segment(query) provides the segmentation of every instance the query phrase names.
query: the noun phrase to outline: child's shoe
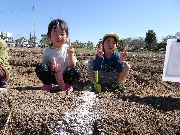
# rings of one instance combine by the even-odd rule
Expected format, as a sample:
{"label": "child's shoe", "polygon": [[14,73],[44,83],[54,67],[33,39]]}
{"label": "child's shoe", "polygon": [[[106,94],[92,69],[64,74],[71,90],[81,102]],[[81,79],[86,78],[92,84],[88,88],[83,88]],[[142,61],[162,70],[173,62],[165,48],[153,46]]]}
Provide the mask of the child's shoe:
{"label": "child's shoe", "polygon": [[114,83],[111,85],[113,90],[116,91],[117,90],[121,92],[122,94],[124,92],[124,88],[122,87],[120,83]]}
{"label": "child's shoe", "polygon": [[42,86],[42,90],[44,90],[50,92],[52,89],[52,84],[48,85],[44,85]]}
{"label": "child's shoe", "polygon": [[5,82],[6,81],[0,81],[0,90],[8,90],[6,89],[7,87],[7,86]]}
{"label": "child's shoe", "polygon": [[65,84],[65,90],[72,91],[73,91],[73,86],[66,83]]}

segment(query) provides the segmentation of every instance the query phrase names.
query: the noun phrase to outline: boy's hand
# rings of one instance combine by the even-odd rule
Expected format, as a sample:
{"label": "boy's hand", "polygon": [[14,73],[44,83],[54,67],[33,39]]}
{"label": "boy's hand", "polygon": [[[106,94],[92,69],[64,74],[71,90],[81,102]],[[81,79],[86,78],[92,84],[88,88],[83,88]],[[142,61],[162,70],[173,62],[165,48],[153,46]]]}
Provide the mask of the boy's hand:
{"label": "boy's hand", "polygon": [[102,49],[102,43],[98,48],[98,44],[97,47],[97,53],[100,58],[102,58],[104,53]]}
{"label": "boy's hand", "polygon": [[68,44],[69,46],[67,50],[68,55],[73,55],[74,51],[74,47],[78,44],[72,44],[71,46],[70,38]]}
{"label": "boy's hand", "polygon": [[125,46],[123,50],[123,52],[121,52],[120,57],[120,63],[122,64],[125,59],[126,59],[128,55],[129,47]]}

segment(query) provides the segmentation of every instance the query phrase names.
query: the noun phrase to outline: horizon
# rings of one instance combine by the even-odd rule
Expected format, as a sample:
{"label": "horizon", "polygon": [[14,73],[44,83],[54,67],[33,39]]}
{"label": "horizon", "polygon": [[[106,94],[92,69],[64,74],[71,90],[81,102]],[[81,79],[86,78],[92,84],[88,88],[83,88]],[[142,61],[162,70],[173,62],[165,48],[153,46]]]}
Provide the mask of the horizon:
{"label": "horizon", "polygon": [[[48,1],[44,1],[42,6],[42,2],[33,0],[31,1],[24,2],[20,0],[12,4],[12,0],[2,0],[0,4],[4,5],[0,10],[0,16],[5,21],[0,21],[0,30],[4,32],[8,32],[12,33],[13,38],[16,39],[22,37],[29,39],[30,33],[34,37],[34,16],[35,18],[35,35],[38,43],[40,39],[42,34],[46,34],[47,32],[48,25],[53,18],[60,18],[66,21],[69,28],[69,37],[73,43],[76,39],[82,42],[86,42],[91,41],[94,45],[106,34],[112,32],[116,33],[120,38],[120,39],[124,39],[129,37],[136,38],[141,37],[145,38],[147,30],[153,30],[156,34],[158,43],[162,38],[169,35],[173,35],[179,31],[178,24],[180,20],[180,16],[178,14],[180,10],[178,7],[180,1],[176,0],[172,0],[170,1],[166,0],[162,1],[149,0],[145,1],[141,0],[137,1],[133,0],[123,1],[113,0],[110,2],[106,2],[101,0],[97,1],[94,0],[85,2],[80,0],[74,1],[69,0],[65,1],[59,1],[57,0],[52,2]],[[114,6],[109,6],[112,2]],[[33,10],[33,5],[34,7],[34,13]]]}

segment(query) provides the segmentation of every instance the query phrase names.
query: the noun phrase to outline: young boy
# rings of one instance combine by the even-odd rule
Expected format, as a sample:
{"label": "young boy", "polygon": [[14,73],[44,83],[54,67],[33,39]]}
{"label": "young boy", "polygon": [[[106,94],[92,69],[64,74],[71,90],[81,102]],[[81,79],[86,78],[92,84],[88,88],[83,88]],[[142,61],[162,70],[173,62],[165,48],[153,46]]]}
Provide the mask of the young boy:
{"label": "young boy", "polygon": [[7,87],[6,84],[5,80],[6,82],[9,78],[11,70],[11,68],[8,61],[8,57],[7,46],[6,42],[4,40],[0,39],[0,90],[6,90]]}
{"label": "young boy", "polygon": [[90,90],[93,89],[93,85],[92,85],[95,80],[94,79],[94,71],[97,71],[98,69],[98,83],[100,83],[102,85],[111,85],[114,90],[121,90],[119,91],[123,92],[123,90],[120,84],[128,74],[129,73],[130,65],[124,61],[127,58],[128,54],[126,47],[120,55],[117,51],[114,50],[118,47],[117,46],[119,38],[116,34],[112,33],[108,34],[107,34],[103,37],[102,46],[101,44],[97,51],[96,58],[88,61],[88,72],[89,80],[91,84]]}

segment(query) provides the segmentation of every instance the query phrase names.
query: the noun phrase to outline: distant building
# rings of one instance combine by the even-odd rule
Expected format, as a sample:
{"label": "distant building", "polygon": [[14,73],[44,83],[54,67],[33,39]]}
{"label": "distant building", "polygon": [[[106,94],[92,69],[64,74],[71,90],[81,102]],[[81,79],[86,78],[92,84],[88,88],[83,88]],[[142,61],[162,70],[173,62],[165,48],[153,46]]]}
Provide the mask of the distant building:
{"label": "distant building", "polygon": [[11,38],[12,38],[12,33],[8,32],[6,32],[6,37]]}
{"label": "distant building", "polygon": [[6,41],[12,41],[12,33],[8,32],[0,31],[0,38]]}

